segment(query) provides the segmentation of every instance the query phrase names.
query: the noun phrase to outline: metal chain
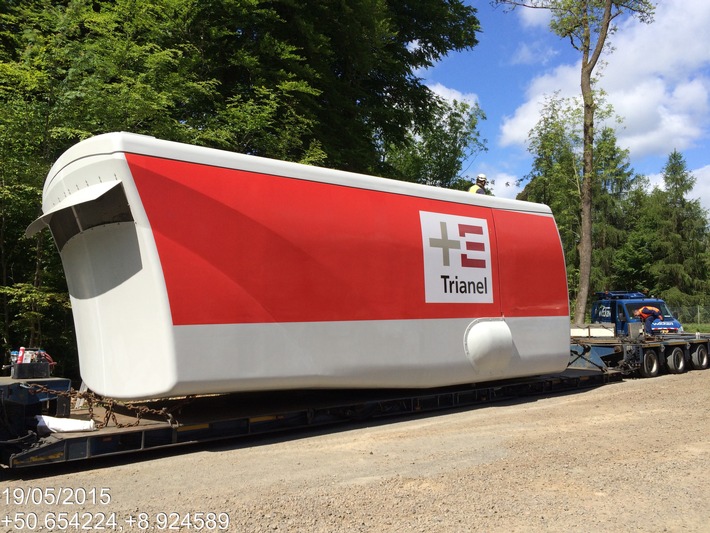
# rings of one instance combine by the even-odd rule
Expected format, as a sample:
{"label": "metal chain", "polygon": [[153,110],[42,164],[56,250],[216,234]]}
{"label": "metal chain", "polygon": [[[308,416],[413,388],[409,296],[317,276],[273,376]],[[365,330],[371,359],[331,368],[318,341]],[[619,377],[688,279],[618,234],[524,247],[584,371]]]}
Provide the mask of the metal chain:
{"label": "metal chain", "polygon": [[[177,423],[172,414],[167,408],[155,409],[142,405],[135,405],[131,403],[119,403],[112,399],[105,399],[90,391],[81,392],[71,388],[67,391],[58,390],[52,389],[37,383],[32,383],[27,386],[31,393],[48,393],[74,400],[82,399],[86,401],[89,418],[95,422],[98,430],[107,427],[111,421],[117,428],[134,427],[139,425],[142,417],[149,414],[165,417],[168,423],[172,426],[176,426]],[[135,421],[128,423],[120,423],[116,416],[115,407],[119,406],[134,413]],[[101,422],[94,419],[94,406],[104,407],[105,411],[104,418]]]}

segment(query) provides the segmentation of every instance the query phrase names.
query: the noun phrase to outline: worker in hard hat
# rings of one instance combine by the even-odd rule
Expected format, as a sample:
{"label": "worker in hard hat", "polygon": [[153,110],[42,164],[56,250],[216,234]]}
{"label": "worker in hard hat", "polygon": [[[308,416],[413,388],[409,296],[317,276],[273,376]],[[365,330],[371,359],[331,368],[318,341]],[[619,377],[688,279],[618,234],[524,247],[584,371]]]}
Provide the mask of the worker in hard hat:
{"label": "worker in hard hat", "polygon": [[476,178],[476,182],[469,190],[470,193],[479,194],[487,194],[486,188],[487,180],[485,174],[479,174]]}

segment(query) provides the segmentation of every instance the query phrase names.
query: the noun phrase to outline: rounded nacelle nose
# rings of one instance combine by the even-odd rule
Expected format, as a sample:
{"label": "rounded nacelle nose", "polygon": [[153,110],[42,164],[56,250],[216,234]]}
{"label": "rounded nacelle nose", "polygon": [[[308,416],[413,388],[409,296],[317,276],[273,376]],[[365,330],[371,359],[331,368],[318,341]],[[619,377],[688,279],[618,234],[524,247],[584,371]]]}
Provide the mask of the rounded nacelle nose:
{"label": "rounded nacelle nose", "polygon": [[475,320],[469,324],[464,336],[464,348],[468,359],[476,371],[477,375],[483,378],[495,378],[505,374],[512,360],[514,351],[513,337],[509,325],[501,318],[484,318]]}

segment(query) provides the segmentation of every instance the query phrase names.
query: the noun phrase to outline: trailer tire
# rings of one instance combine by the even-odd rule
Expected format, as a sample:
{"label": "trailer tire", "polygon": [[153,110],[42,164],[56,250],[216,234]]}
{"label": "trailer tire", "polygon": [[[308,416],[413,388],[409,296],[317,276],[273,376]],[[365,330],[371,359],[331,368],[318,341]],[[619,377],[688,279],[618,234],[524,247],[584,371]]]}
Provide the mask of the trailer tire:
{"label": "trailer tire", "polygon": [[641,377],[646,378],[650,378],[658,376],[660,369],[659,359],[656,350],[650,348],[643,350],[641,364],[639,370]]}
{"label": "trailer tire", "polygon": [[666,358],[666,362],[668,370],[671,374],[680,374],[686,371],[686,363],[684,350],[680,347],[674,347],[671,352]]}
{"label": "trailer tire", "polygon": [[699,344],[691,354],[691,365],[693,369],[698,370],[702,370],[708,368],[710,361],[708,357],[708,353],[707,349],[704,344]]}

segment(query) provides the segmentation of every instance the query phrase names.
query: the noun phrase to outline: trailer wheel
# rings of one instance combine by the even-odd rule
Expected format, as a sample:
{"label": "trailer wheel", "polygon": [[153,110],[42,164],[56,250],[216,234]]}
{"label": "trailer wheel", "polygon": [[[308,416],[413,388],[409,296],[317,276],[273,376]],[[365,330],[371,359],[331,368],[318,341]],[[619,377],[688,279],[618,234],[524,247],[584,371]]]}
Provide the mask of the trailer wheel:
{"label": "trailer wheel", "polygon": [[703,344],[699,344],[696,348],[691,355],[691,364],[692,368],[696,370],[700,370],[708,368],[710,361],[708,357],[708,353],[707,349]]}
{"label": "trailer wheel", "polygon": [[668,371],[673,374],[679,374],[685,372],[686,368],[686,363],[685,359],[684,350],[680,347],[674,347],[669,355],[666,360]]}
{"label": "trailer wheel", "polygon": [[641,364],[639,371],[642,378],[650,378],[655,377],[659,374],[660,366],[657,352],[653,349],[647,349],[643,351]]}

